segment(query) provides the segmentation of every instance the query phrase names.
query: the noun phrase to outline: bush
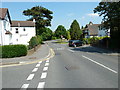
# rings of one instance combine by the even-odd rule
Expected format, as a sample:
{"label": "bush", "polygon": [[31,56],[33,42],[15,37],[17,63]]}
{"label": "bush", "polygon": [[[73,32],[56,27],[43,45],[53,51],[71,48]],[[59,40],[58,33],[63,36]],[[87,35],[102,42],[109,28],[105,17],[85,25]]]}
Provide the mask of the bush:
{"label": "bush", "polygon": [[39,43],[38,39],[36,38],[38,37],[32,37],[29,42],[29,47],[30,49],[35,48],[35,45],[36,47]]}
{"label": "bush", "polygon": [[10,58],[23,56],[27,55],[27,47],[24,45],[7,45],[3,46],[0,46],[0,49],[2,49],[2,53],[0,53],[1,54],[0,57],[5,58]]}
{"label": "bush", "polygon": [[37,36],[38,44],[41,44],[42,42],[42,36],[38,35]]}
{"label": "bush", "polygon": [[56,40],[57,38],[53,36],[52,39],[52,40]]}

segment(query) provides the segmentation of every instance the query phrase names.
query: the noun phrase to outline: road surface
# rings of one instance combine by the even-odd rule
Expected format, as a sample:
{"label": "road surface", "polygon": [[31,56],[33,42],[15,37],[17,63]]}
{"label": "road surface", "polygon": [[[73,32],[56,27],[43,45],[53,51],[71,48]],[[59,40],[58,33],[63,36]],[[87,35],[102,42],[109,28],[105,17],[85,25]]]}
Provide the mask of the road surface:
{"label": "road surface", "polygon": [[2,78],[2,88],[118,88],[118,57],[116,56],[112,56],[101,53],[97,50],[96,50],[91,47],[78,47],[76,48],[72,47],[68,47],[68,45],[66,44],[58,44],[54,42],[50,41],[48,41],[48,46],[54,50],[55,54],[56,55],[52,58],[46,61],[44,61],[33,64],[19,66],[7,67],[2,68]]}

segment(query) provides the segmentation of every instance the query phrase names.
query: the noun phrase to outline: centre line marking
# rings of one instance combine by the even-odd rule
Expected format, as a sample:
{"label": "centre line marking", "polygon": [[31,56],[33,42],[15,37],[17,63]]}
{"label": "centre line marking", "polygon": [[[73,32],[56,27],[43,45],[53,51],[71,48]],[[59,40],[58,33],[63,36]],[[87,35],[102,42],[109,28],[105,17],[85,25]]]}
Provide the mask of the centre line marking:
{"label": "centre line marking", "polygon": [[35,68],[31,71],[34,72],[35,72],[39,69],[37,68]]}
{"label": "centre line marking", "polygon": [[29,84],[23,84],[21,88],[28,88]]}
{"label": "centre line marking", "polygon": [[118,72],[102,64],[91,59],[83,55],[81,56],[89,60],[90,61],[91,61],[96,64],[101,66],[109,70],[110,71],[115,72],[113,73],[118,73]]}
{"label": "centre line marking", "polygon": [[40,65],[40,63],[35,66],[37,67],[41,66]]}
{"label": "centre line marking", "polygon": [[49,66],[49,63],[45,63],[45,66]]}
{"label": "centre line marking", "polygon": [[48,67],[44,67],[43,70],[43,71],[47,71],[48,69]]}
{"label": "centre line marking", "polygon": [[44,88],[45,82],[39,82],[37,89],[38,88]]}
{"label": "centre line marking", "polygon": [[42,79],[46,78],[47,74],[45,71],[43,74],[42,72],[41,79]]}
{"label": "centre line marking", "polygon": [[30,74],[27,79],[28,80],[32,80],[34,76],[34,74]]}

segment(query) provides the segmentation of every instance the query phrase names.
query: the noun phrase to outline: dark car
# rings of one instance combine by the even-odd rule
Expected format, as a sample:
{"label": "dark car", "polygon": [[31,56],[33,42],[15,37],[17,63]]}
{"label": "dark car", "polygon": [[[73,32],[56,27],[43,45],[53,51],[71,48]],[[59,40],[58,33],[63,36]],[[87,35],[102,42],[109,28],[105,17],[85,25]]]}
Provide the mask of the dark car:
{"label": "dark car", "polygon": [[80,40],[70,40],[69,43],[70,48],[71,47],[76,47],[84,45],[82,44],[84,43]]}

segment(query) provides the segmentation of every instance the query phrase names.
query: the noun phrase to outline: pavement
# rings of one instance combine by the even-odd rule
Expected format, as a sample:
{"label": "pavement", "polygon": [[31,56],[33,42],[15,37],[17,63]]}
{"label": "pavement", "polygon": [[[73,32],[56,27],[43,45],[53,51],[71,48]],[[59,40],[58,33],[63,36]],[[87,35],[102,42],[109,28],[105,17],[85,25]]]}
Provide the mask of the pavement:
{"label": "pavement", "polygon": [[[108,50],[109,49],[99,48],[99,47],[94,47],[89,45],[84,45],[84,46],[81,46],[81,49],[85,49],[82,51],[91,52],[91,53],[101,53],[102,54],[110,55],[110,56],[119,56],[120,53],[117,52],[117,51]],[[86,50],[85,50],[86,49]]]}
{"label": "pavement", "polygon": [[23,56],[21,57],[9,58],[2,58],[0,61],[0,67],[8,65],[18,64],[22,65],[20,64],[27,64],[33,62],[33,63],[38,61],[43,60],[51,56],[49,55],[51,54],[50,51],[50,49],[47,44],[45,44],[41,45],[32,55]]}

